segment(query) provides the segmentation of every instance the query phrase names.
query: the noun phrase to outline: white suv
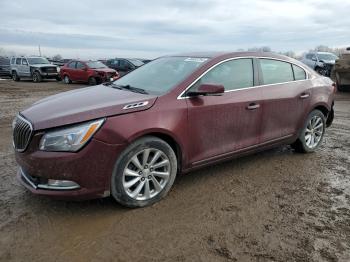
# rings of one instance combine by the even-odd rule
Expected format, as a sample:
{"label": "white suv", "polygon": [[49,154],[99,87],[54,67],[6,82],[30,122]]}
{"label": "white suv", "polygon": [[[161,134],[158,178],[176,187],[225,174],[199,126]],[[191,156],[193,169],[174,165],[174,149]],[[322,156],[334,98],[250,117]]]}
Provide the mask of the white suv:
{"label": "white suv", "polygon": [[33,82],[40,82],[44,79],[55,79],[59,82],[61,80],[59,74],[60,68],[57,66],[51,64],[46,58],[40,57],[12,57],[10,62],[12,79],[15,81],[19,81],[22,78],[29,78],[33,80]]}

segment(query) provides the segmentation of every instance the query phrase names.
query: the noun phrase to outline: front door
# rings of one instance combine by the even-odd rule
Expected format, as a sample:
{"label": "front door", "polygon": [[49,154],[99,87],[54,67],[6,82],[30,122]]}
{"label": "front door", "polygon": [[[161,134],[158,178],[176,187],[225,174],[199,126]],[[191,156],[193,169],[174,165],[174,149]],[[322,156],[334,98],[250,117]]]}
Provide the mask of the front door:
{"label": "front door", "polygon": [[189,136],[191,142],[190,161],[194,165],[199,165],[207,160],[247,148],[258,144],[261,118],[262,114],[261,107],[261,90],[254,86],[254,68],[253,59],[247,58],[235,59],[220,64],[213,68],[194,84],[190,89],[191,90],[198,88],[200,84],[208,83],[213,84],[222,84],[225,88],[225,93],[220,96],[202,96],[187,98],[188,110]]}
{"label": "front door", "polygon": [[31,76],[30,67],[26,58],[22,58],[21,72],[22,74],[23,75],[27,77],[30,77]]}

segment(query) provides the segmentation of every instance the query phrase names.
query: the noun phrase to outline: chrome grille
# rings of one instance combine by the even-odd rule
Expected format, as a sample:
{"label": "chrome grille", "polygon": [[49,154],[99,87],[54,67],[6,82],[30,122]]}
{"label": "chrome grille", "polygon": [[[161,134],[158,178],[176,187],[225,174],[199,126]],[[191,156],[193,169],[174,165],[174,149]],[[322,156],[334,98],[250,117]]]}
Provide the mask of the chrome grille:
{"label": "chrome grille", "polygon": [[31,123],[27,120],[22,117],[23,116],[18,115],[14,121],[13,126],[13,142],[14,146],[17,151],[21,152],[25,151],[30,141],[32,134],[33,129]]}

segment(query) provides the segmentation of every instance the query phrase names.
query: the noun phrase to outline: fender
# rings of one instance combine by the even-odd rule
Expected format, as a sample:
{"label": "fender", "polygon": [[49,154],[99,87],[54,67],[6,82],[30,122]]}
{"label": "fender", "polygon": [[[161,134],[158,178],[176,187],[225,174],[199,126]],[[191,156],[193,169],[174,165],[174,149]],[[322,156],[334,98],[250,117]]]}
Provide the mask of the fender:
{"label": "fender", "polygon": [[180,160],[179,158],[181,168],[184,168],[187,162],[186,160],[187,160],[186,150],[184,150],[184,145],[181,141],[175,134],[170,131],[166,129],[160,128],[151,128],[153,129],[148,129],[135,133],[131,136],[128,139],[128,144],[129,144],[138,139],[142,137],[150,135],[151,136],[156,136],[160,138],[165,140],[167,142],[170,142],[166,139],[169,138],[174,142],[176,147],[179,147],[176,149],[180,151],[175,153],[180,154],[181,158]]}

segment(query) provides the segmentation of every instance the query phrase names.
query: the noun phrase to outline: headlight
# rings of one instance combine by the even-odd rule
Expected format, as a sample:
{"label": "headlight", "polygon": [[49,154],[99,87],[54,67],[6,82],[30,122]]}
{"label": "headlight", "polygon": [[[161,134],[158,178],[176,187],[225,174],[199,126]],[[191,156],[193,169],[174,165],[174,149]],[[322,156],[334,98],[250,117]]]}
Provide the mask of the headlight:
{"label": "headlight", "polygon": [[57,71],[59,74],[60,70],[60,67],[57,67]]}
{"label": "headlight", "polygon": [[86,144],[104,122],[104,118],[99,120],[76,125],[66,128],[64,128],[46,133],[42,138],[40,142],[40,150],[49,151],[65,151],[76,152]]}

